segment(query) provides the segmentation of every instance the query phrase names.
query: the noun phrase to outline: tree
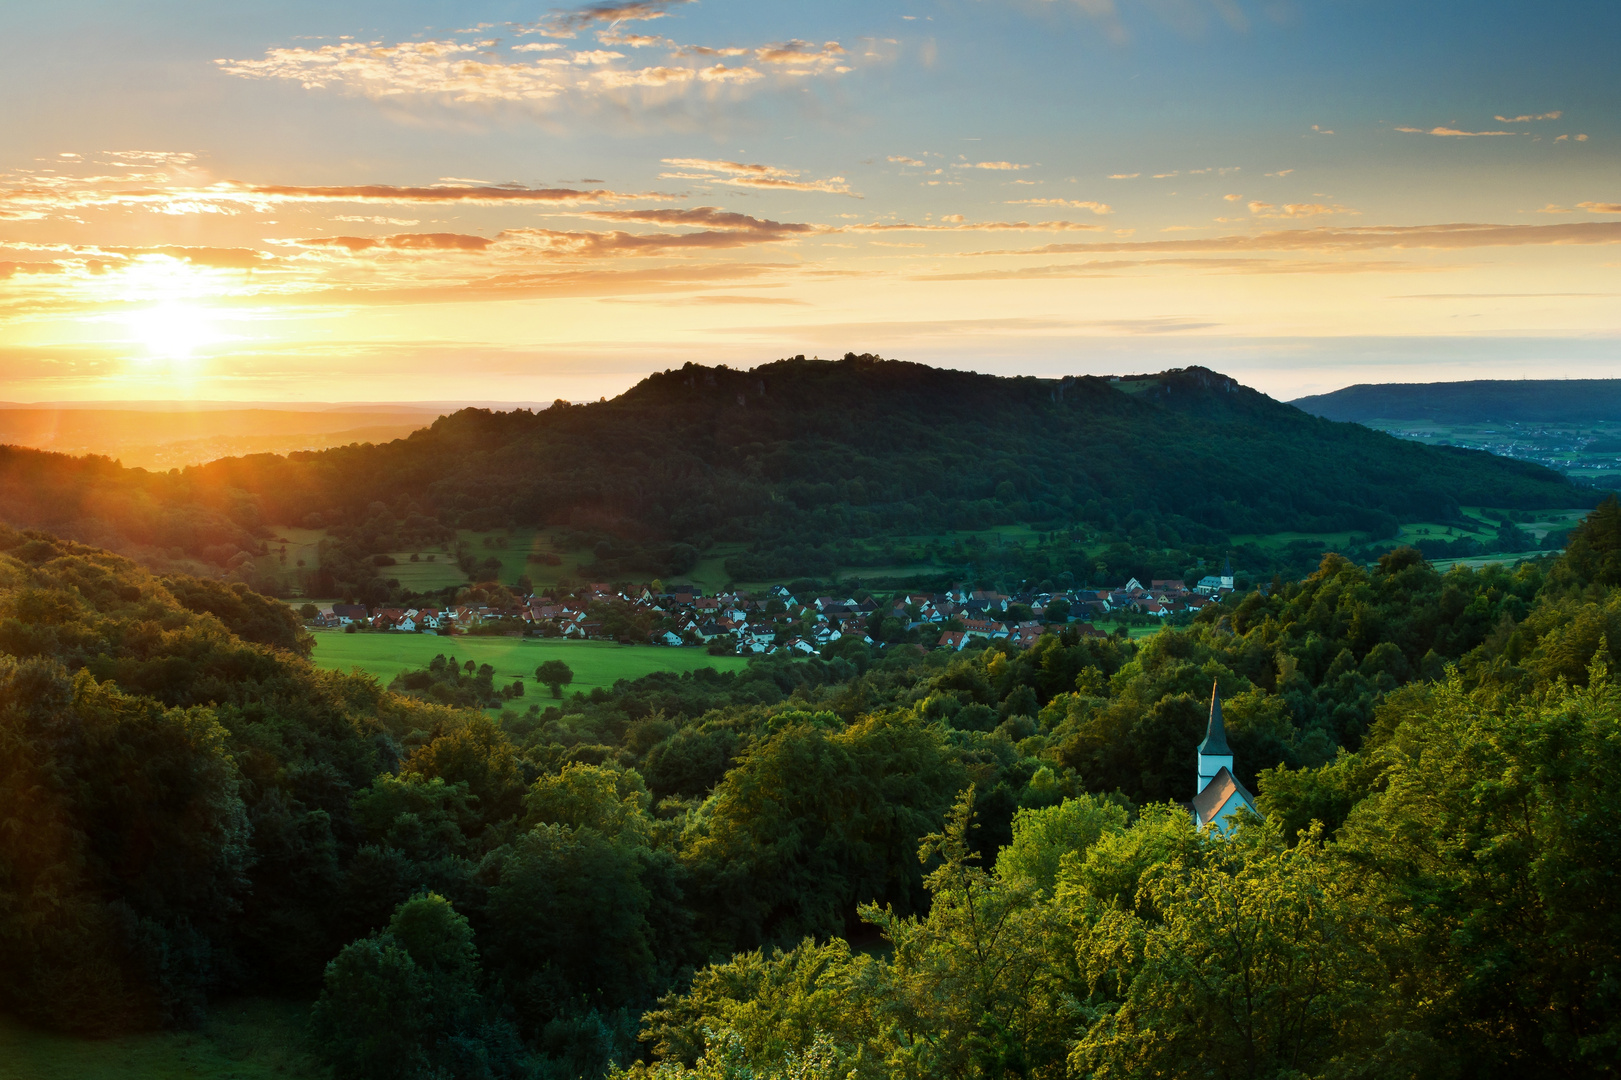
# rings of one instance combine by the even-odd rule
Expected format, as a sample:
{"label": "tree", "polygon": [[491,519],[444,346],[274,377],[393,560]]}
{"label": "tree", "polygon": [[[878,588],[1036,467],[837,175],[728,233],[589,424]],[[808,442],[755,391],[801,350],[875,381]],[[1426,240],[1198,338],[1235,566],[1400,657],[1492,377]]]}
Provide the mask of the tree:
{"label": "tree", "polygon": [[341,1076],[369,1080],[409,1080],[430,1076],[497,1076],[509,1073],[515,1049],[509,1031],[490,1022],[478,989],[480,966],[470,924],[445,898],[428,892],[398,906],[385,930],[346,946],[326,969],[323,990],[312,1012],[312,1032],[319,1052]]}
{"label": "tree", "polygon": [[559,660],[548,660],[537,667],[535,675],[537,681],[549,687],[554,698],[562,698],[562,688],[573,681],[574,674],[567,664]]}
{"label": "tree", "polygon": [[1380,782],[1350,813],[1336,846],[1344,862],[1343,879],[1386,931],[1382,945],[1398,963],[1404,997],[1429,1031],[1460,1054],[1466,1076],[1616,1075],[1617,1046],[1621,1046],[1621,1007],[1614,989],[1621,981],[1621,908],[1615,888],[1614,846],[1621,833],[1621,690],[1610,682],[1603,648],[1596,648],[1586,688],[1560,687],[1542,699],[1506,708],[1488,706],[1490,690],[1470,694],[1457,676],[1433,690],[1429,700],[1406,716],[1375,753]]}
{"label": "tree", "polygon": [[[1196,834],[1185,812],[1168,807],[1134,826],[1172,844],[1170,858],[1157,858],[1141,873],[1132,903],[1121,904],[1109,865],[1130,854],[1130,832],[1093,846],[1084,868],[1060,885],[1058,900],[1077,922],[1076,952],[1091,994],[1082,1012],[1093,1021],[1069,1054],[1072,1074],[1103,1078],[1209,1076],[1242,1078],[1319,1076],[1337,1059],[1378,1060],[1386,1033],[1406,1037],[1380,1010],[1384,969],[1357,912],[1337,884],[1338,868],[1313,829],[1291,849],[1274,826],[1244,825],[1230,838],[1208,831]],[[1414,1064],[1434,1047],[1422,1037],[1404,1046]],[[1409,1075],[1379,1069],[1349,1075]]]}

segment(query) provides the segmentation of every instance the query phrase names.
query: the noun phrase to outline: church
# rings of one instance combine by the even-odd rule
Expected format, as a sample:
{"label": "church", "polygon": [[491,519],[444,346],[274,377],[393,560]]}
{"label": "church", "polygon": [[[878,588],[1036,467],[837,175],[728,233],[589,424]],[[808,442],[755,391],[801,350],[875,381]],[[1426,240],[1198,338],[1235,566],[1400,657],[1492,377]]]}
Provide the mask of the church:
{"label": "church", "polygon": [[1197,749],[1197,793],[1190,804],[1196,825],[1201,828],[1211,826],[1224,836],[1230,832],[1241,807],[1259,815],[1253,797],[1231,772],[1234,760],[1226,739],[1222,718],[1219,685],[1214,685],[1206,737]]}

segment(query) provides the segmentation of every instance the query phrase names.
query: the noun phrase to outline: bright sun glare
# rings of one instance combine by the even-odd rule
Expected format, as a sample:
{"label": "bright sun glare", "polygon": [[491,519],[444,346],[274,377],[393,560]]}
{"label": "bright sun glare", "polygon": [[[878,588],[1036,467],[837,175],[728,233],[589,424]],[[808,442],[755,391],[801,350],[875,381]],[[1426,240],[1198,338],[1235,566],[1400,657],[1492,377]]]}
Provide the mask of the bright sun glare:
{"label": "bright sun glare", "polygon": [[144,345],[153,358],[175,361],[189,361],[197,349],[222,340],[206,310],[191,304],[172,302],[156,305],[125,317],[133,337]]}

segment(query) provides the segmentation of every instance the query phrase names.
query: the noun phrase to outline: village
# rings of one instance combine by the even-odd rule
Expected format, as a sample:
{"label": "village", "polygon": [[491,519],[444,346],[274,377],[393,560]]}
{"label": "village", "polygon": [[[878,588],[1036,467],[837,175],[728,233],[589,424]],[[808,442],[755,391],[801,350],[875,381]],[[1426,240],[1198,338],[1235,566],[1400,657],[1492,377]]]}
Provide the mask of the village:
{"label": "village", "polygon": [[636,589],[595,582],[567,592],[537,593],[505,605],[466,603],[447,607],[397,608],[338,603],[302,609],[312,628],[449,635],[473,634],[619,641],[677,647],[706,646],[715,654],[763,655],[783,650],[808,656],[849,637],[873,645],[905,639],[946,651],[1003,639],[1022,647],[1032,644],[1048,629],[1070,627],[1082,635],[1105,636],[1096,624],[1129,618],[1150,626],[1193,613],[1233,591],[1234,580],[1229,566],[1189,587],[1180,579],[1153,579],[1146,585],[1133,578],[1116,588],[1008,593],[960,585],[944,592],[907,592],[881,601],[869,593],[824,595],[802,599],[781,583],[759,592],[729,591],[706,597],[697,586],[650,583]]}

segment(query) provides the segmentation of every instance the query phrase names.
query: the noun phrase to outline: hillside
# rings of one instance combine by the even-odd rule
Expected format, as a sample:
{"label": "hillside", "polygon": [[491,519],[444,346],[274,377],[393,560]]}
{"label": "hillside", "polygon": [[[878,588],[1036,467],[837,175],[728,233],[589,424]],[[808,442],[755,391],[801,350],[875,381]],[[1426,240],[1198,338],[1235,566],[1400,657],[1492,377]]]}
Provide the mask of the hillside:
{"label": "hillside", "polygon": [[0,455],[0,506],[9,521],[120,548],[182,553],[229,566],[274,524],[348,530],[357,552],[397,550],[402,534],[443,538],[448,528],[566,527],[596,555],[600,574],[681,573],[717,541],[751,545],[737,563],[738,578],[824,574],[853,557],[838,545],[1019,524],[1072,541],[1047,569],[1091,573],[1082,542],[1166,555],[1175,574],[1239,534],[1287,531],[1394,536],[1398,521],[1459,521],[1459,506],[1529,509],[1591,505],[1594,496],[1547,469],[1472,451],[1416,445],[1362,427],[1314,417],[1203,368],[1127,378],[1011,379],[850,355],[840,362],[786,360],[747,371],[691,365],[651,376],[612,401],[501,413],[469,408],[392,443],[229,459],[167,475],[120,469],[111,462],[7,451]]}
{"label": "hillside", "polygon": [[1339,421],[1366,422],[1373,420],[1423,420],[1447,424],[1493,422],[1586,423],[1621,420],[1621,379],[1573,380],[1480,380],[1448,383],[1360,384],[1329,393],[1295,399],[1291,404],[1313,415]]}

